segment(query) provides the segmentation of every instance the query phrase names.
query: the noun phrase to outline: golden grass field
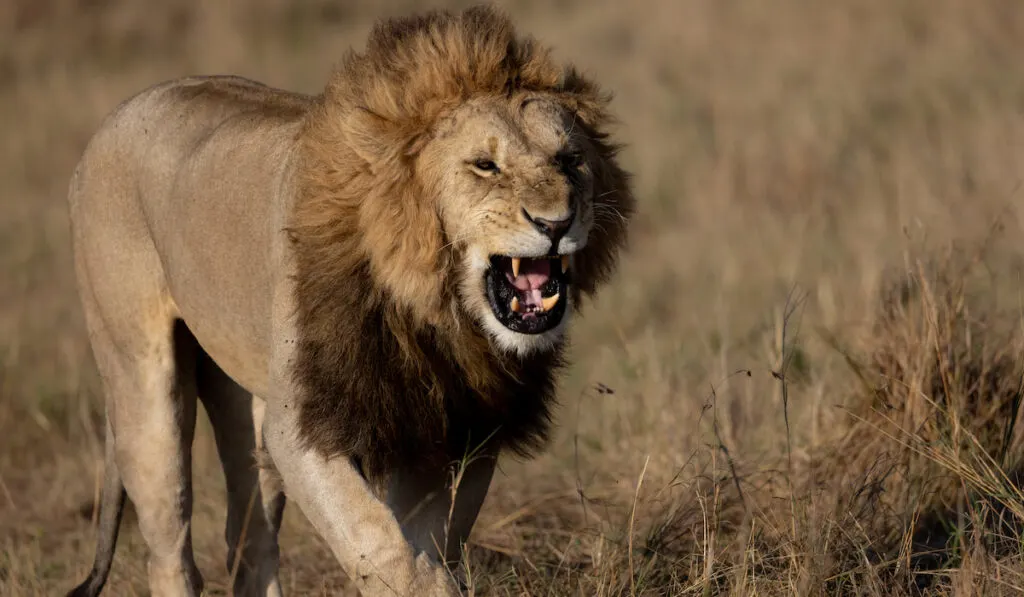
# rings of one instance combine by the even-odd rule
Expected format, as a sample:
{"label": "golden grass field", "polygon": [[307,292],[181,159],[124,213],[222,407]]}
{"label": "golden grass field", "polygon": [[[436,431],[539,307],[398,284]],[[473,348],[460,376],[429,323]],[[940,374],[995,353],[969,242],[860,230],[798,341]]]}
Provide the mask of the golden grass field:
{"label": "golden grass field", "polygon": [[[521,25],[613,90],[625,165],[634,172],[640,205],[629,252],[613,284],[573,330],[573,366],[561,386],[558,431],[545,454],[530,463],[505,459],[475,529],[469,555],[471,587],[475,595],[1011,595],[1024,593],[1024,494],[1017,483],[1024,468],[1024,427],[1017,425],[1024,373],[1024,7],[1019,0],[638,0],[509,1],[501,4]],[[69,176],[89,136],[116,103],[152,83],[186,74],[233,73],[313,93],[348,46],[361,46],[374,19],[442,4],[397,0],[201,2],[124,0],[7,0],[0,4],[0,595],[60,595],[82,579],[92,562],[94,499],[102,466],[101,399],[72,276],[65,197]],[[223,482],[208,424],[202,414],[195,453],[194,549],[210,595],[226,594]],[[293,506],[282,530],[282,583],[290,595],[351,593],[339,567]],[[145,546],[128,512],[106,595],[145,595]]]}

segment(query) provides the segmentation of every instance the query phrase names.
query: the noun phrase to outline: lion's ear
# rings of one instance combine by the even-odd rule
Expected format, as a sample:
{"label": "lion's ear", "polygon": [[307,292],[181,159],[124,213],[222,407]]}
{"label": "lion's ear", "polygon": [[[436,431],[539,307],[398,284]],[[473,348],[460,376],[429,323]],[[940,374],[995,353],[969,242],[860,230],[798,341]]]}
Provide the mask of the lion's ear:
{"label": "lion's ear", "polygon": [[584,123],[593,130],[600,133],[604,128],[615,121],[607,110],[612,98],[610,93],[604,92],[593,82],[583,76],[573,68],[569,68],[564,74],[561,86],[560,99],[563,106],[576,116],[579,121]]}
{"label": "lion's ear", "polygon": [[603,138],[603,129],[610,124],[613,120],[606,110],[603,104],[592,100],[592,98],[583,97],[579,98],[575,97],[566,102],[566,106],[574,117],[574,121],[583,123],[589,128]]}

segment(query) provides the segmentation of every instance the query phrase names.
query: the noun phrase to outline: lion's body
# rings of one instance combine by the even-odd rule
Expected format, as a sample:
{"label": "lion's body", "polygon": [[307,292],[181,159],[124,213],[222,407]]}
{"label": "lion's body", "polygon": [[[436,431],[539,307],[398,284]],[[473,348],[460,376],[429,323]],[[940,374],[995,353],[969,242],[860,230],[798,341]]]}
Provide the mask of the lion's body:
{"label": "lion's body", "polygon": [[[325,92],[316,98],[273,89],[235,76],[181,79],[146,90],[115,109],[92,140],[74,174],[69,195],[75,262],[92,347],[107,390],[107,463],[99,546],[93,572],[76,594],[94,596],[103,587],[113,549],[125,491],[135,504],[142,532],[151,551],[149,574],[153,594],[198,594],[202,583],[192,558],[188,521],[191,513],[190,450],[198,395],[210,415],[228,483],[228,566],[236,570],[236,594],[278,595],[276,536],[286,492],[298,504],[364,593],[448,594],[456,589],[435,559],[457,560],[491,479],[495,456],[504,449],[527,453],[546,433],[555,374],[560,363],[562,322],[537,323],[576,304],[610,272],[632,207],[625,178],[599,130],[606,117],[592,84],[562,70],[529,43],[517,41],[507,21],[487,9],[394,22],[375,32],[367,56],[350,56]],[[536,301],[531,315],[495,302],[498,291]],[[573,287],[549,271],[548,258],[572,264]],[[541,305],[530,279],[563,289]],[[444,162],[456,152],[473,150],[466,174],[462,162]],[[567,146],[583,156],[565,166],[560,157]],[[451,485],[452,462],[465,461],[457,486]],[[472,156],[488,150],[500,167]],[[518,263],[496,279],[498,263]],[[268,466],[255,466],[260,452],[268,454]]]}
{"label": "lion's body", "polygon": [[[205,350],[230,376],[257,395],[268,395],[272,303],[277,259],[282,254],[290,199],[287,193],[297,150],[296,137],[311,99],[234,78],[192,78],[165,84],[144,92],[117,109],[91,143],[73,182],[70,205],[77,257],[94,292],[123,294],[126,283],[152,294],[152,316],[182,318]],[[97,309],[118,303],[97,297]],[[116,325],[121,313],[110,313],[106,325]],[[137,261],[135,276],[124,260]]]}
{"label": "lion's body", "polygon": [[[195,394],[200,392],[224,442],[220,442],[229,479],[243,491],[255,482],[251,452],[256,445],[251,396],[269,396],[273,296],[277,257],[282,254],[287,196],[281,196],[294,161],[295,139],[309,100],[235,78],[194,78],[157,86],[125,102],[107,120],[91,142],[72,180],[69,198],[76,266],[86,317],[98,365],[107,385],[108,446],[133,500],[143,509],[148,501],[176,509],[175,517],[187,517],[189,507],[177,490],[170,500],[156,496],[189,474],[188,449],[195,410]],[[165,513],[151,521],[144,510],[140,521],[148,542],[169,542]],[[159,478],[136,479],[131,470],[164,461],[179,450],[186,457],[172,460]],[[97,594],[105,574],[94,573],[79,594]],[[173,445],[157,441],[164,430],[174,430]],[[169,579],[161,590],[169,593],[183,588]],[[230,385],[228,376],[240,385],[225,392],[216,386]],[[116,483],[104,490],[114,496],[123,491]],[[105,511],[108,526],[118,521]],[[173,402],[163,401],[164,393],[173,393]],[[208,356],[199,370],[200,351]],[[239,536],[240,523],[235,520],[234,538]],[[139,420],[151,416],[150,429]],[[194,568],[188,571],[193,583],[197,584]],[[225,427],[247,425],[234,431]]]}

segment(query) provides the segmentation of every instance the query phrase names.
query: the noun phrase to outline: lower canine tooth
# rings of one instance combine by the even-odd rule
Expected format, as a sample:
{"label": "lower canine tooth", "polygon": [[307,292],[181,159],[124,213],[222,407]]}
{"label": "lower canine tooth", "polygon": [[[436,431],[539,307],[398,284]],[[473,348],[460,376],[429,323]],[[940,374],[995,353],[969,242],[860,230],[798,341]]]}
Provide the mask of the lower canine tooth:
{"label": "lower canine tooth", "polygon": [[517,314],[520,310],[520,305],[519,300],[517,297],[513,297],[511,301],[510,307],[513,312],[517,312]]}
{"label": "lower canine tooth", "polygon": [[568,270],[570,258],[568,255],[563,255],[561,258],[561,270],[563,274]]}
{"label": "lower canine tooth", "polygon": [[542,299],[542,310],[546,312],[552,309],[556,305],[560,298],[560,294],[556,294],[552,296]]}
{"label": "lower canine tooth", "polygon": [[513,277],[518,277],[519,272],[521,264],[521,258],[513,257],[511,260],[512,269]]}

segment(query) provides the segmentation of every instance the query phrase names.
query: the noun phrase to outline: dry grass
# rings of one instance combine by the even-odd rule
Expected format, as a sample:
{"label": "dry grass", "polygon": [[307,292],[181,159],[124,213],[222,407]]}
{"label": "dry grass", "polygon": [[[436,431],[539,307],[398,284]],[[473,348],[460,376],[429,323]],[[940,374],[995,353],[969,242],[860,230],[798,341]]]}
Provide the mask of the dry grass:
{"label": "dry grass", "polygon": [[[1018,486],[1024,429],[1018,424],[1024,350],[1021,286],[1021,174],[1024,170],[1024,17],[1017,0],[779,0],[769,3],[712,0],[542,3],[522,0],[504,3],[524,28],[547,40],[614,90],[641,202],[632,250],[614,285],[574,333],[575,365],[562,387],[558,434],[546,455],[527,463],[505,461],[482,514],[467,558],[476,595],[1020,594],[1024,589],[1024,499]],[[97,386],[72,281],[63,194],[74,163],[102,116],[125,96],[156,81],[190,73],[232,72],[312,92],[347,46],[361,43],[373,19],[423,6],[413,2],[255,1],[235,4],[109,0],[18,0],[0,4],[0,523],[0,595],[59,595],[83,575],[92,558],[92,507],[101,460]],[[195,545],[211,595],[225,593],[223,485],[205,420],[196,445]],[[345,588],[344,576],[293,507],[283,529],[283,582],[290,594],[332,594]],[[111,595],[144,594],[144,545],[128,515],[109,587]]]}

